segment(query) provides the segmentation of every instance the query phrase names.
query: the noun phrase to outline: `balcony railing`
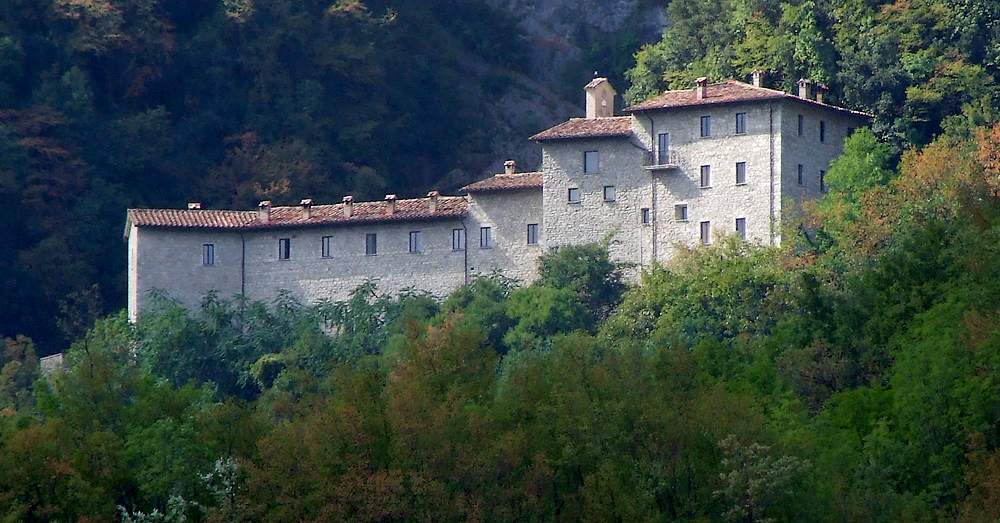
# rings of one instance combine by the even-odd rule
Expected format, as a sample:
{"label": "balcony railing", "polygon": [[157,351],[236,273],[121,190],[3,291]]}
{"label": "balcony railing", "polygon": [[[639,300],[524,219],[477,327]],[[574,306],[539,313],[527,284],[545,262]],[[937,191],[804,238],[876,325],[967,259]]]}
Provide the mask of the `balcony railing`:
{"label": "balcony railing", "polygon": [[667,169],[674,169],[679,167],[680,163],[680,158],[675,150],[660,150],[656,151],[646,151],[645,160],[644,164],[645,168],[652,170]]}

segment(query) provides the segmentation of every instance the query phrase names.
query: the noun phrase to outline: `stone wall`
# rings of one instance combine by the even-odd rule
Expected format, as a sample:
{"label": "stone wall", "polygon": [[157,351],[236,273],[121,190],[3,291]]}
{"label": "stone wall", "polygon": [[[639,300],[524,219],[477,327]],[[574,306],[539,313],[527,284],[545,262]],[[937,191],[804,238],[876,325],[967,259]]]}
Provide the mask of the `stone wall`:
{"label": "stone wall", "polygon": [[[542,207],[542,191],[538,189],[484,193],[471,194],[470,216],[467,220],[469,231],[470,275],[484,275],[496,271],[525,283],[530,283],[537,275],[537,258],[542,254],[544,241]],[[480,229],[483,225],[491,227],[494,248],[480,249]],[[539,224],[539,245],[527,245],[527,224]]]}

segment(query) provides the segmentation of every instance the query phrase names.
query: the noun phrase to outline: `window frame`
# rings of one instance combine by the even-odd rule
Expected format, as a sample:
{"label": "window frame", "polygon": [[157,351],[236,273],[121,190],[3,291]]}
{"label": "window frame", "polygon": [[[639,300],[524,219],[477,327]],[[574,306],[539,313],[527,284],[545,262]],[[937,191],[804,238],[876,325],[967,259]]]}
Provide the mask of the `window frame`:
{"label": "window frame", "polygon": [[490,226],[480,226],[480,249],[493,249],[492,227]]}
{"label": "window frame", "polygon": [[466,251],[466,246],[465,229],[457,228],[452,229],[452,251],[457,252]]}
{"label": "window frame", "polygon": [[676,222],[689,222],[689,208],[687,203],[679,203],[674,205],[674,218]]}
{"label": "window frame", "polygon": [[412,254],[423,254],[423,249],[422,230],[409,231],[408,242],[408,252]]}
{"label": "window frame", "polygon": [[205,243],[201,246],[203,247],[202,252],[203,256],[202,263],[203,266],[210,267],[215,266],[215,255],[214,251],[215,243]]}
{"label": "window frame", "polygon": [[[567,204],[580,204],[581,200],[580,187],[571,187],[567,189]],[[574,193],[576,195],[576,199],[573,198]]]}
{"label": "window frame", "polygon": [[737,112],[735,115],[735,134],[740,135],[747,134],[747,130],[746,126],[747,122],[747,112]]}
{"label": "window frame", "polygon": [[[600,156],[598,150],[584,150],[583,165],[583,170],[584,174],[595,174],[600,172]],[[591,162],[587,160],[593,155],[594,164],[591,169]]]}
{"label": "window frame", "polygon": [[746,161],[736,162],[736,171],[735,175],[736,179],[735,184],[738,185],[747,185]]}
{"label": "window frame", "polygon": [[711,165],[701,165],[699,172],[699,187],[703,189],[707,188],[711,188]]}
{"label": "window frame", "polygon": [[737,217],[735,220],[735,229],[737,234],[741,239],[746,240],[747,235],[746,224],[746,217]]}
{"label": "window frame", "polygon": [[539,245],[539,224],[535,223],[527,223],[527,228],[526,235],[527,233],[526,242],[527,245]]}
{"label": "window frame", "polygon": [[647,207],[640,208],[640,223],[643,225],[650,225],[652,221],[652,216],[651,209]]}
{"label": "window frame", "polygon": [[797,164],[797,181],[799,186],[805,186],[804,175],[804,164]]}
{"label": "window frame", "polygon": [[365,233],[365,256],[378,256],[378,246],[377,233]]}
{"label": "window frame", "polygon": [[321,258],[332,258],[332,236],[328,235],[321,237]]}
{"label": "window frame", "polygon": [[[617,194],[615,185],[604,185],[603,188],[603,198],[605,203],[611,203],[616,201]],[[608,192],[610,188],[611,194],[611,198],[608,197]]]}
{"label": "window frame", "polygon": [[699,120],[700,126],[700,138],[707,138],[712,136],[711,129],[711,115],[701,115]]}
{"label": "window frame", "polygon": [[820,120],[819,123],[819,140],[821,143],[825,143],[826,131],[826,123],[824,120]]}
{"label": "window frame", "polygon": [[799,136],[803,136],[804,130],[804,115],[798,113],[797,118],[797,135]]}
{"label": "window frame", "polygon": [[699,223],[700,242],[704,245],[711,245],[711,221],[706,220]]}
{"label": "window frame", "polygon": [[278,259],[281,261],[286,261],[290,260],[291,252],[291,238],[279,238],[278,245]]}

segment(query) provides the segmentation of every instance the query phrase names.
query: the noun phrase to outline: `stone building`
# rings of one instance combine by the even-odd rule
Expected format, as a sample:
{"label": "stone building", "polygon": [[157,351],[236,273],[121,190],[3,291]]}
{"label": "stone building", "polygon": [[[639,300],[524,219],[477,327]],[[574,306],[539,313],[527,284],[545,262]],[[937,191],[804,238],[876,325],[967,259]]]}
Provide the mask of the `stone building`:
{"label": "stone building", "polygon": [[586,85],[586,117],[575,118],[530,137],[542,148],[541,172],[518,173],[513,162],[506,162],[505,172],[464,187],[462,196],[442,196],[433,191],[424,198],[355,202],[348,195],[340,204],[316,205],[306,198],[297,206],[275,207],[265,200],[256,210],[206,210],[193,203],[186,209],[131,209],[127,211],[129,315],[135,321],[155,288],[192,307],[210,290],[224,296],[243,295],[252,300],[268,300],[284,289],[307,301],[344,298],[362,282],[372,279],[387,293],[413,287],[442,296],[477,275],[498,272],[526,282],[536,277],[536,259],[545,249],[609,238],[612,258],[641,267],[670,259],[675,248],[713,242],[721,235],[736,234],[754,243],[780,244],[780,219],[796,206],[825,192],[824,173],[854,128],[868,124],[869,115],[824,103],[825,87],[801,79],[797,95],[762,87],[759,73],[750,84],[732,81],[711,84],[700,78],[693,89],[669,91],[614,114],[615,89],[601,77]]}

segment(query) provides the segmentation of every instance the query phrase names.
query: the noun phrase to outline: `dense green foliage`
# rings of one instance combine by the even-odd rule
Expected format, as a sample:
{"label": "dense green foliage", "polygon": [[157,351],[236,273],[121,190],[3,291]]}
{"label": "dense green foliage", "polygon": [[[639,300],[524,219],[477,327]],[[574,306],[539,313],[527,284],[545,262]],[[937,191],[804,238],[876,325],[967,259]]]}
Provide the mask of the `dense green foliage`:
{"label": "dense green foliage", "polygon": [[1000,134],[1000,125],[965,136],[945,136],[893,164],[891,152],[869,132],[856,132],[831,171],[831,193],[795,224],[787,224],[783,248],[752,246],[730,236],[645,271],[640,285],[624,287],[621,272],[600,244],[562,248],[543,257],[537,282],[527,287],[498,276],[480,278],[440,302],[418,292],[384,297],[371,283],[361,286],[348,301],[305,306],[284,295],[268,305],[207,296],[200,310],[189,312],[163,297],[155,314],[133,327],[120,315],[101,320],[71,348],[69,370],[38,381],[29,339],[8,340],[0,364],[0,510],[10,520],[234,521],[239,520],[587,520],[866,521],[993,520],[1000,507]]}

